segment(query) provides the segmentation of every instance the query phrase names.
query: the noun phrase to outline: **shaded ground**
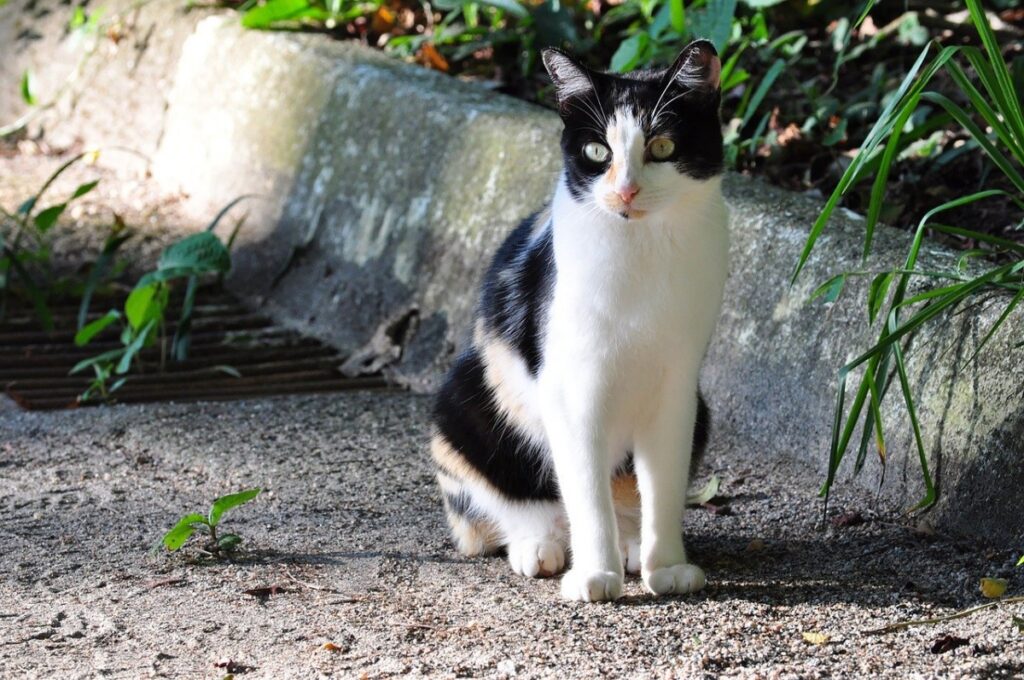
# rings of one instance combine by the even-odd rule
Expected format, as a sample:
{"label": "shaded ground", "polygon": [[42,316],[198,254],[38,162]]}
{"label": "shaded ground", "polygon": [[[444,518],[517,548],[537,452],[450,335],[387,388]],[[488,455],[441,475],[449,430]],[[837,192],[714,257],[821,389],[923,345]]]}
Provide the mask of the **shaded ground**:
{"label": "shaded ground", "polygon": [[[1011,594],[1024,591],[1024,572],[1012,569],[1013,556],[911,533],[846,485],[836,507],[864,513],[866,524],[818,529],[817,477],[796,463],[780,462],[767,469],[755,452],[732,446],[725,432],[717,437],[708,463],[722,478],[732,515],[693,510],[685,520],[695,558],[708,569],[710,585],[701,595],[657,600],[644,594],[637,579],[628,580],[625,599],[609,606],[562,603],[555,580],[531,581],[513,575],[501,558],[463,560],[450,545],[424,449],[429,401],[406,394],[364,393],[217,404],[121,407],[43,414],[0,412],[0,674],[7,677],[224,677],[223,659],[242,666],[235,677],[387,677],[396,675],[566,677],[795,677],[1024,676],[1024,636],[1011,625],[1011,606],[940,625],[871,637],[860,632],[895,620],[945,613],[978,602],[977,579],[985,575],[1009,577]],[[214,496],[254,485],[268,490],[257,501],[228,515],[227,524],[245,536],[250,553],[236,564],[202,563],[191,553],[151,556],[147,550],[182,513],[202,509]],[[943,654],[931,654],[932,641],[944,633],[966,638],[970,643]],[[262,602],[242,591],[276,585],[284,589]],[[832,641],[820,647],[804,642],[802,632],[827,633]]]}

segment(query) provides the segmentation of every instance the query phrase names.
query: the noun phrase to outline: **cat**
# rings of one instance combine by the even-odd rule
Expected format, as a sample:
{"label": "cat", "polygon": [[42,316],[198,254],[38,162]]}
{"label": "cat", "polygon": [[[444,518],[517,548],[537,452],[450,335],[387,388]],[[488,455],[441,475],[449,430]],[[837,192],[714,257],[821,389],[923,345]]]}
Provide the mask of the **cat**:
{"label": "cat", "polygon": [[484,278],[470,344],[456,359],[436,397],[431,452],[453,540],[463,555],[484,555],[505,549],[513,571],[530,577],[555,575],[565,568],[568,548],[572,567],[562,576],[561,593],[567,599],[589,601],[614,600],[622,594],[624,572],[641,574],[645,587],[654,594],[686,593],[704,588],[705,572],[687,561],[681,526],[691,466],[706,443],[709,412],[698,390],[698,375],[720,308],[728,265],[728,216],[720,188],[724,152],[720,121],[720,61],[712,43],[701,39],[686,46],[670,68],[617,75],[589,70],[565,53],[552,48],[542,52],[564,125],[561,141],[564,165],[548,207],[513,230],[496,253]]}

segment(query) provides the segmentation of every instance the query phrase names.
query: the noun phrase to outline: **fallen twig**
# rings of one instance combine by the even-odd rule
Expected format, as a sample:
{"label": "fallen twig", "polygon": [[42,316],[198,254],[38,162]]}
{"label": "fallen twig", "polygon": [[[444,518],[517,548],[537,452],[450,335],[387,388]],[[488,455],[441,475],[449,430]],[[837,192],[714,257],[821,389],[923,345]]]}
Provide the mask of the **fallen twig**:
{"label": "fallen twig", "polygon": [[345,602],[355,602],[362,601],[363,597],[353,596],[347,593],[332,588],[311,583],[301,580],[296,577],[285,567],[284,572],[286,578],[297,584],[310,589],[337,594],[345,596]]}
{"label": "fallen twig", "polygon": [[982,610],[996,607],[1002,604],[1008,604],[1024,602],[1024,595],[998,600],[943,616],[931,618],[911,620],[893,623],[878,628],[861,631],[866,635],[874,635],[883,634],[919,625],[928,625],[942,623],[947,621],[965,617]]}

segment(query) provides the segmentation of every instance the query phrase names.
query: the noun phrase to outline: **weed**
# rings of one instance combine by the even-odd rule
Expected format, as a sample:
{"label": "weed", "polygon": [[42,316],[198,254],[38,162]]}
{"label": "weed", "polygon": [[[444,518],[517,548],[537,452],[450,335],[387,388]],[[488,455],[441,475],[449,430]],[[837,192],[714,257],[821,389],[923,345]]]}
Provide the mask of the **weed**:
{"label": "weed", "polygon": [[70,196],[61,202],[40,209],[43,196],[51,186],[66,170],[79,161],[95,157],[96,152],[85,152],[75,156],[61,165],[32,196],[23,201],[13,213],[0,208],[0,320],[4,319],[9,296],[13,293],[23,295],[29,299],[44,330],[52,330],[53,322],[49,302],[55,291],[63,283],[54,277],[50,255],[50,231],[70,204],[93,190],[98,185],[98,180],[79,185]]}
{"label": "weed", "polygon": [[183,516],[161,539],[161,544],[170,551],[175,551],[182,547],[196,531],[206,533],[207,540],[203,547],[204,551],[216,557],[226,557],[235,551],[243,541],[242,537],[235,533],[217,534],[221,517],[226,511],[244,504],[256,498],[262,491],[258,488],[253,488],[215,499],[206,515],[194,513]]}
{"label": "weed", "polygon": [[[92,368],[93,380],[80,397],[80,402],[96,397],[106,400],[123,385],[133,364],[141,371],[140,351],[160,343],[160,370],[166,366],[168,350],[172,361],[181,362],[188,357],[191,341],[191,325],[200,276],[207,274],[223,275],[231,269],[229,246],[223,243],[212,231],[230,209],[249,196],[242,196],[232,201],[221,210],[204,231],[189,236],[168,246],[162,253],[155,270],[142,276],[124,302],[123,310],[112,309],[94,321],[84,324],[92,288],[88,283],[79,313],[79,329],[74,338],[76,346],[84,346],[113,324],[121,323],[120,346],[84,360],[74,366],[69,373],[76,374]],[[185,286],[184,299],[174,335],[168,343],[167,330],[167,312],[172,285],[183,282]],[[104,255],[117,249],[119,237],[112,235],[92,272],[104,266]],[[237,226],[227,242],[232,243],[237,232]]]}
{"label": "weed", "polygon": [[[944,111],[946,117],[955,121],[1004,176],[1013,190],[987,189],[950,200],[930,209],[920,220],[904,264],[890,271],[874,272],[866,300],[868,323],[881,322],[877,343],[840,368],[827,478],[821,492],[827,498],[857,425],[862,424],[862,434],[854,470],[861,470],[872,437],[884,468],[886,457],[885,437],[880,405],[894,382],[898,382],[909,417],[926,491],[911,511],[932,506],[938,494],[929,467],[912,388],[907,375],[904,355],[911,337],[925,324],[980,293],[996,290],[1011,294],[997,320],[977,345],[972,361],[1024,298],[1024,245],[977,231],[931,222],[940,213],[997,197],[1008,199],[1024,210],[1024,115],[1018,90],[979,0],[966,0],[971,19],[984,47],[955,46],[943,48],[930,60],[933,45],[926,46],[888,103],[814,224],[793,275],[795,281],[840,199],[858,183],[872,179],[862,255],[866,260],[871,251],[874,231],[879,221],[890,172],[908,122],[927,103]],[[991,263],[979,275],[968,275],[959,267],[952,271],[925,271],[917,268],[919,252],[927,229],[984,244],[986,249],[967,253],[964,258],[981,254],[998,256],[1003,264]],[[925,89],[942,69],[955,81],[971,112],[943,94]],[[816,292],[834,300],[840,295],[845,278],[865,272],[847,272],[828,281]],[[862,368],[860,384],[847,410],[846,389],[851,372]],[[912,278],[943,283],[938,287],[912,295],[907,292]],[[973,81],[956,58],[963,58],[975,73]]]}

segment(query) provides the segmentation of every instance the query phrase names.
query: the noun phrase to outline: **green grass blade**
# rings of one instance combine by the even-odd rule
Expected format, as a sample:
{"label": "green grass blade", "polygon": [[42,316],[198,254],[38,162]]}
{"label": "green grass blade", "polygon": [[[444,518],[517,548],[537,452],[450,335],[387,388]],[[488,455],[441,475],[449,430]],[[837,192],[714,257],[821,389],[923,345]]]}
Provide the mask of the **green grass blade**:
{"label": "green grass blade", "polygon": [[922,98],[926,100],[941,106],[949,112],[982,148],[985,152],[1020,192],[1024,193],[1024,177],[1013,166],[970,117],[964,109],[943,95],[935,92],[923,93]]}
{"label": "green grass blade", "polygon": [[[937,497],[936,489],[931,476],[927,456],[922,438],[913,397],[911,391],[900,344],[896,342],[893,346],[893,354],[899,377],[904,400],[911,423],[922,472],[926,488],[925,497],[910,509],[911,512],[929,507],[934,504]],[[895,333],[895,329],[890,326],[891,332]]]}
{"label": "green grass blade", "polygon": [[1024,114],[1021,109],[1021,104],[1015,89],[1012,77],[1007,66],[990,25],[979,0],[967,0],[967,4],[970,15],[982,41],[998,85],[995,89],[997,94],[1001,95],[998,99],[1002,112],[1009,122],[1019,133],[1024,134]]}
{"label": "green grass blade", "polygon": [[872,187],[869,203],[869,207],[865,227],[864,243],[862,253],[862,260],[866,261],[870,253],[875,229],[880,215],[890,170],[897,151],[899,150],[902,131],[910,117],[916,111],[921,95],[915,95],[908,98],[903,105],[899,108],[899,112],[892,126],[890,135],[884,149]]}

